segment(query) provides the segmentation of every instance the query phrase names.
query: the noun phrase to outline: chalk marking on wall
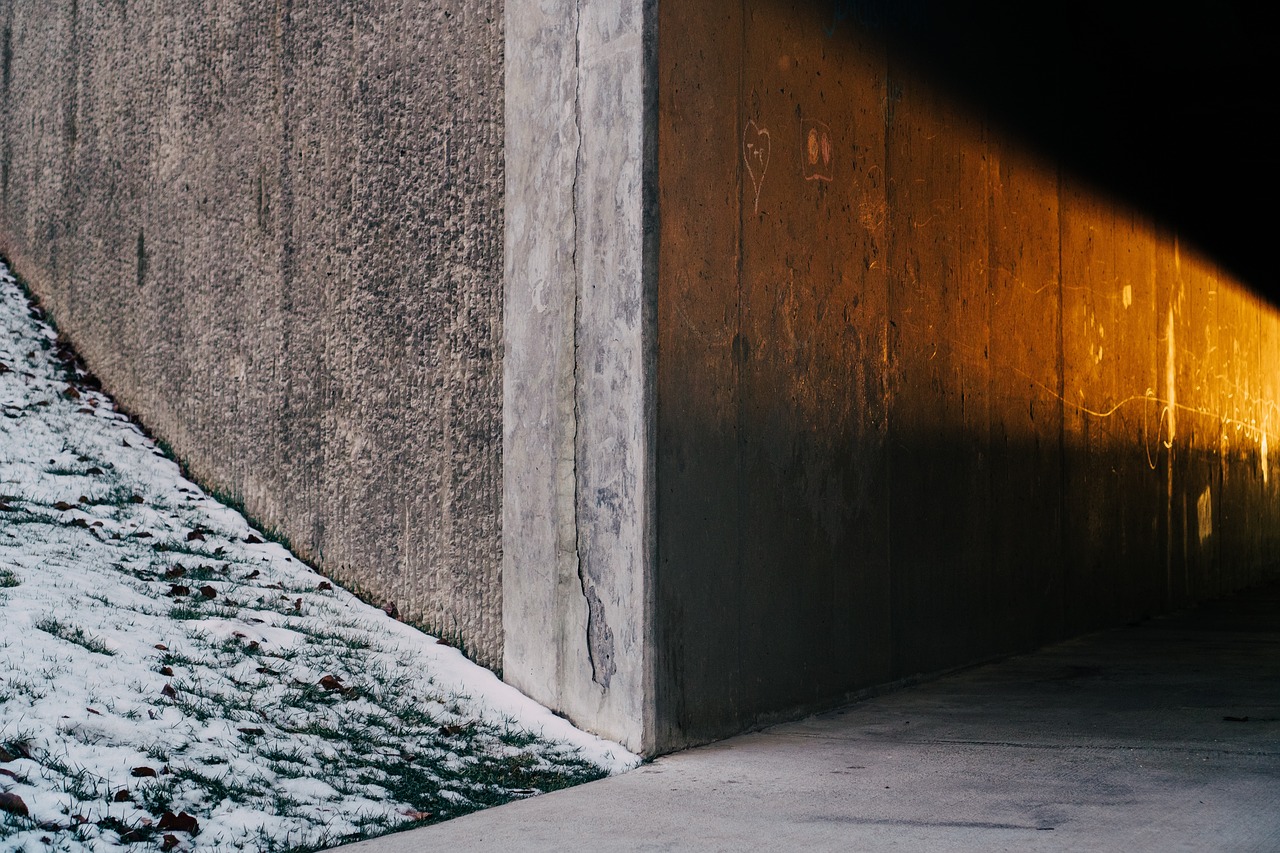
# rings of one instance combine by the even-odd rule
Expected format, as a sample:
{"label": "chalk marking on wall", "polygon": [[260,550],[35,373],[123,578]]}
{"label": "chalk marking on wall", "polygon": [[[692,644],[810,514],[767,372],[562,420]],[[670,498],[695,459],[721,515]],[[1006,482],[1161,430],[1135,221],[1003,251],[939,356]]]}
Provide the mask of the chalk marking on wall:
{"label": "chalk marking on wall", "polygon": [[[1013,367],[1013,371],[1044,392],[1051,398],[1080,413],[1100,419],[1106,419],[1114,416],[1122,409],[1138,401],[1160,406],[1155,432],[1155,439],[1167,449],[1173,448],[1172,416],[1175,409],[1184,413],[1203,416],[1216,420],[1223,431],[1222,445],[1227,445],[1227,430],[1232,429],[1237,433],[1243,433],[1258,443],[1261,455],[1265,456],[1272,433],[1268,425],[1232,417],[1224,417],[1218,412],[1206,408],[1190,406],[1157,397],[1153,389],[1149,389],[1142,395],[1131,395],[1118,401],[1105,410],[1094,409],[1084,403],[1069,400],[1025,371]],[[1144,436],[1150,436],[1149,419],[1144,411]],[[1154,470],[1156,466],[1154,459],[1148,451],[1148,464]],[[1083,399],[1084,392],[1081,388],[1078,392]],[[1269,475],[1264,472],[1264,483]],[[1255,404],[1261,401],[1251,400]],[[1146,443],[1151,444],[1148,437]]]}
{"label": "chalk marking on wall", "polygon": [[758,214],[760,193],[771,155],[771,135],[768,128],[757,125],[753,119],[749,119],[744,129],[743,144],[743,157],[754,189],[754,211]]}
{"label": "chalk marking on wall", "polygon": [[833,150],[830,127],[824,122],[813,120],[801,120],[801,129],[803,141],[802,150],[802,173],[806,181],[833,181]]}
{"label": "chalk marking on wall", "polygon": [[1260,450],[1260,460],[1261,472],[1264,485],[1268,483],[1269,479],[1268,442],[1267,432],[1264,430],[1261,435]]}
{"label": "chalk marking on wall", "polygon": [[[717,347],[729,344],[733,336],[733,330],[729,328],[724,328],[717,334],[709,333],[698,325],[686,312],[679,299],[672,299],[671,303],[675,311],[688,329],[703,342],[708,345]],[[678,291],[687,291],[687,280],[684,273],[679,273],[677,277]]]}
{"label": "chalk marking on wall", "polygon": [[1202,546],[1211,536],[1213,531],[1211,489],[1207,485],[1197,500],[1197,518],[1199,541]]}
{"label": "chalk marking on wall", "polygon": [[[1166,395],[1168,400],[1169,416],[1169,440],[1172,444],[1176,434],[1175,421],[1175,414],[1177,409],[1175,380],[1176,374],[1175,319],[1172,305],[1167,312],[1166,335]],[[1175,263],[1177,260],[1177,247],[1175,242]]]}

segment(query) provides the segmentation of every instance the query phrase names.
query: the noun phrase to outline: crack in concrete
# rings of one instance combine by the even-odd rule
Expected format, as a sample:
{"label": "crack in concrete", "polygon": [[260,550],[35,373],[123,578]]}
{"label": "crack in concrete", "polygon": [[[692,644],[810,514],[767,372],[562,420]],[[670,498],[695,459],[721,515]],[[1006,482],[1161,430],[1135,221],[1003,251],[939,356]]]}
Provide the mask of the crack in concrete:
{"label": "crack in concrete", "polygon": [[576,143],[574,171],[571,192],[573,235],[571,258],[574,281],[573,344],[573,373],[574,511],[575,559],[580,587],[588,606],[586,633],[586,647],[592,670],[592,680],[607,690],[616,668],[613,658],[613,635],[605,619],[603,603],[590,579],[583,554],[582,537],[581,480],[581,450],[579,425],[581,421],[581,383],[579,377],[579,358],[582,305],[582,278],[578,260],[578,247],[581,232],[578,201],[578,190],[582,169],[583,134],[582,129],[582,5],[578,2],[575,6],[575,38],[574,71],[575,75],[574,112]]}
{"label": "crack in concrete", "polygon": [[581,362],[579,355],[582,308],[582,274],[577,258],[581,229],[577,196],[582,170],[582,3],[575,5],[576,18],[573,22],[573,123],[577,138],[577,148],[573,162],[573,180],[571,198],[573,217],[573,246],[570,260],[573,270],[573,553],[577,566],[577,578],[586,602],[586,653],[591,663],[591,679],[607,690],[617,667],[613,660],[613,631],[604,618],[604,604],[591,581],[582,540],[581,460],[582,456],[580,438],[582,387],[579,371]]}

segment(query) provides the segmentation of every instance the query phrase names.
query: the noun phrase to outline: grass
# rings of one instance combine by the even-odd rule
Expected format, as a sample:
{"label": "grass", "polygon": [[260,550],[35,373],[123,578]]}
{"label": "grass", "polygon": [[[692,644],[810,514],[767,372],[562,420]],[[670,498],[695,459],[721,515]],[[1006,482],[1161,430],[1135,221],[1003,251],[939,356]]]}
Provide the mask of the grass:
{"label": "grass", "polygon": [[116,653],[106,645],[104,641],[87,633],[81,628],[77,626],[69,626],[52,617],[47,617],[34,622],[34,627],[40,630],[81,647],[91,652],[108,656],[112,656]]}
{"label": "grass", "polygon": [[[259,546],[187,482],[174,483],[172,469],[120,419],[92,417],[84,422],[118,430],[106,440],[84,432],[53,430],[28,481],[10,488],[25,496],[0,498],[11,508],[0,513],[0,547],[24,547],[42,556],[38,573],[9,558],[0,578],[0,623],[17,611],[38,616],[37,631],[13,632],[0,641],[0,746],[22,746],[22,761],[12,764],[41,823],[0,811],[0,850],[157,849],[159,818],[167,811],[187,810],[202,822],[197,847],[242,824],[220,821],[219,804],[238,804],[274,828],[238,836],[243,849],[304,853],[598,778],[607,772],[566,744],[547,741],[485,706],[487,686],[441,686],[445,676],[428,672],[436,660],[456,668],[454,652],[386,630],[387,619],[307,569],[308,561],[276,550],[289,539],[259,522]],[[0,429],[24,439],[41,433],[13,420],[44,419],[47,427],[78,419],[61,386],[54,386],[49,405],[5,409]],[[91,400],[85,372],[61,341],[56,346],[59,374]],[[209,496],[244,512],[240,497],[214,491]],[[53,342],[33,342],[19,352],[56,350]],[[466,654],[457,635],[445,638]],[[131,775],[144,767],[158,775]]]}

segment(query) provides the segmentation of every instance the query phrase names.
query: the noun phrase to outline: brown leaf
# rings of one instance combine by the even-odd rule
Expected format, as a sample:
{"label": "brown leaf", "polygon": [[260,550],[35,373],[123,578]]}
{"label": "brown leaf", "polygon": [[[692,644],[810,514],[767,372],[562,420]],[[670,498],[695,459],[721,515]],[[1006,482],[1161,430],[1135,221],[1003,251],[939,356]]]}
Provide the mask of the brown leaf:
{"label": "brown leaf", "polygon": [[136,767],[131,770],[131,776],[136,778],[153,777],[157,777],[157,772],[152,768],[145,766],[139,766],[141,767]]}
{"label": "brown leaf", "polygon": [[279,673],[271,668],[265,667],[259,667],[255,670],[261,674],[273,675],[278,675]]}
{"label": "brown leaf", "polygon": [[4,501],[0,501],[0,511],[9,512],[13,512],[17,511],[16,509]]}
{"label": "brown leaf", "polygon": [[0,767],[0,775],[6,776],[15,780],[19,779],[18,775],[14,772]]}
{"label": "brown leaf", "polygon": [[101,475],[104,473],[102,469],[96,466],[92,466],[84,472],[88,475]]}
{"label": "brown leaf", "polygon": [[317,588],[320,591],[329,591],[333,589],[332,585],[326,581],[322,581]]}
{"label": "brown leaf", "polygon": [[144,503],[144,499],[140,495],[134,494],[129,499],[130,503],[140,504]]}
{"label": "brown leaf", "polygon": [[344,689],[344,685],[342,685],[341,680],[332,674],[328,674],[321,678],[318,683],[321,686],[330,691],[335,691]]}
{"label": "brown leaf", "polygon": [[159,831],[171,830],[188,833],[192,835],[198,834],[199,830],[197,819],[184,811],[177,815],[167,811],[161,815],[158,825]]}
{"label": "brown leaf", "polygon": [[169,834],[165,834],[163,837],[163,841],[161,847],[161,851],[169,851],[176,847],[179,843],[179,839],[175,835]]}
{"label": "brown leaf", "polygon": [[253,534],[249,534],[244,541],[248,544],[262,544],[263,540],[257,536]]}
{"label": "brown leaf", "polygon": [[63,395],[66,399],[73,400],[78,400],[80,396],[79,392],[74,387],[69,386],[63,391]]}
{"label": "brown leaf", "polygon": [[265,734],[265,729],[257,727],[242,727],[237,730],[246,735],[260,736]]}
{"label": "brown leaf", "polygon": [[298,598],[294,601],[293,608],[296,611],[300,611],[302,606],[302,598]]}
{"label": "brown leaf", "polygon": [[436,641],[436,644],[441,645],[452,647],[452,645],[447,639],[441,638]]}
{"label": "brown leaf", "polygon": [[167,645],[160,643],[154,645],[154,648],[161,651],[168,651]]}
{"label": "brown leaf", "polygon": [[431,812],[419,811],[411,809],[404,809],[401,813],[413,821],[420,821],[430,819],[433,815]]}
{"label": "brown leaf", "polygon": [[171,678],[174,674],[172,667],[168,666],[162,666],[159,671],[160,674]]}
{"label": "brown leaf", "polygon": [[205,536],[199,529],[193,530],[187,534],[186,541],[205,541]]}
{"label": "brown leaf", "polygon": [[60,500],[54,504],[54,508],[59,511],[66,511],[72,509],[73,505],[65,501]]}
{"label": "brown leaf", "polygon": [[465,731],[465,727],[461,725],[446,725],[439,728],[440,734],[446,736],[455,736],[461,734]]}
{"label": "brown leaf", "polygon": [[132,801],[132,797],[130,791],[127,789],[122,788],[115,793],[112,798],[114,802],[128,802]]}
{"label": "brown leaf", "polygon": [[90,713],[96,715],[101,715],[101,712],[91,707],[85,709]]}
{"label": "brown leaf", "polygon": [[8,752],[4,747],[0,746],[0,763],[7,763],[15,760],[16,756]]}
{"label": "brown leaf", "polygon": [[204,598],[208,599],[212,599],[216,597],[217,593],[216,589],[210,585],[206,585],[199,588],[199,591]]}
{"label": "brown leaf", "polygon": [[171,580],[185,576],[185,568],[179,565],[176,565],[164,572],[164,578]]}
{"label": "brown leaf", "polygon": [[162,695],[172,698],[176,698],[176,692],[171,684],[165,684],[161,691]]}
{"label": "brown leaf", "polygon": [[145,828],[141,827],[137,827],[121,833],[120,840],[125,843],[130,844],[140,842],[146,840],[148,834]]}
{"label": "brown leaf", "polygon": [[384,612],[391,618],[399,618],[399,612],[397,607],[394,602],[386,604],[383,608]]}
{"label": "brown leaf", "polygon": [[245,580],[251,580],[256,578],[260,576],[260,571],[255,569],[249,574],[245,578]]}
{"label": "brown leaf", "polygon": [[167,595],[174,596],[184,596],[189,595],[190,591],[188,586],[177,584],[172,584],[170,589]]}

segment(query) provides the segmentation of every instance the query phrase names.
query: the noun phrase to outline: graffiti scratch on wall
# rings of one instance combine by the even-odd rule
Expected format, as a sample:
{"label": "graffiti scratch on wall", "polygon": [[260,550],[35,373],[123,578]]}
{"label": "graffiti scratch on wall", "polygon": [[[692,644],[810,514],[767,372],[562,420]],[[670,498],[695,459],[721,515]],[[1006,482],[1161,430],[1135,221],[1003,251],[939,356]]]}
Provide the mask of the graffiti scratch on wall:
{"label": "graffiti scratch on wall", "polygon": [[771,155],[771,135],[768,128],[757,125],[754,120],[748,120],[743,134],[743,158],[752,183],[754,194],[754,211],[758,213],[761,188],[767,171]]}

